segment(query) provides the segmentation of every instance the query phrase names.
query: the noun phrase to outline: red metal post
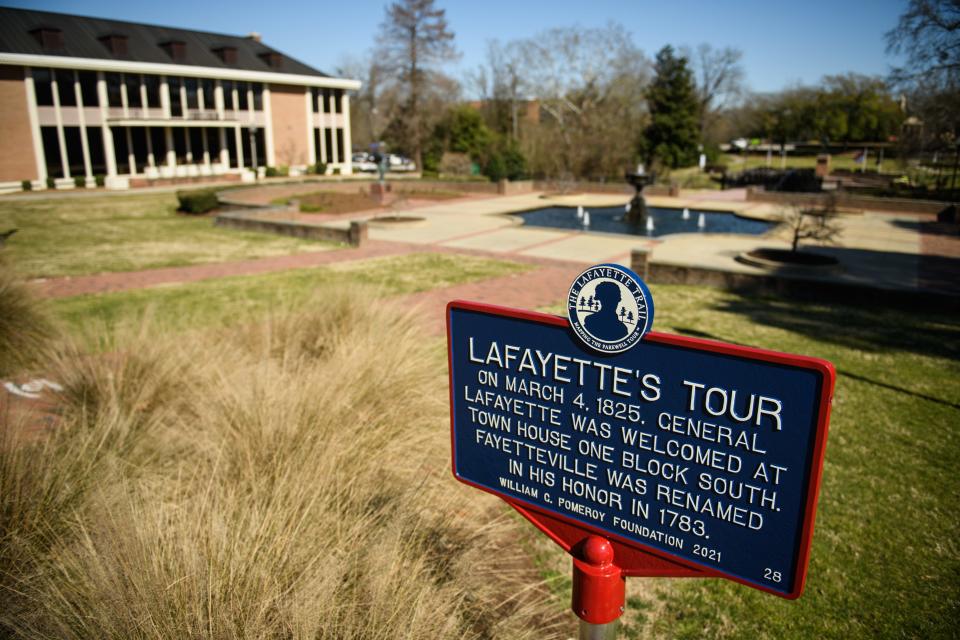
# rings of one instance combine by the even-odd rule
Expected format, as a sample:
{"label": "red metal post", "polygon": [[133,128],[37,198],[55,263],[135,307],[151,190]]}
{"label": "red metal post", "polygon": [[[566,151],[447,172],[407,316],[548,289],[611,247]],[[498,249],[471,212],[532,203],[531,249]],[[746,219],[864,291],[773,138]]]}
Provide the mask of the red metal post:
{"label": "red metal post", "polygon": [[573,561],[573,584],[572,607],[575,614],[585,622],[594,625],[604,625],[616,621],[624,611],[625,595],[625,578],[620,568],[614,564],[614,549],[609,541],[599,536],[590,535],[574,550]]}

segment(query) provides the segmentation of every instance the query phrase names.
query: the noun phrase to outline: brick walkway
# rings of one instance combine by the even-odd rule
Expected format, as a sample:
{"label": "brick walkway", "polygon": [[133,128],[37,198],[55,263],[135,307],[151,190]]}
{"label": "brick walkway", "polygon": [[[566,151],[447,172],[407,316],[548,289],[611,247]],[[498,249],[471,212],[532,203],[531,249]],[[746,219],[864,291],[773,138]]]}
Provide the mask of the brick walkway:
{"label": "brick walkway", "polygon": [[571,263],[555,266],[546,266],[524,273],[425,291],[407,296],[405,300],[419,308],[427,331],[434,335],[442,335],[445,331],[445,309],[448,302],[457,299],[528,309],[536,309],[562,301],[575,277],[584,269],[584,265]]}
{"label": "brick walkway", "polygon": [[63,297],[95,293],[115,292],[167,284],[186,283],[229,276],[255,275],[283,270],[319,266],[339,262],[365,259],[390,255],[400,255],[422,250],[415,245],[388,242],[370,241],[362,247],[316,252],[309,252],[244,261],[238,261],[155,269],[141,271],[109,273],[35,281],[31,283],[38,295],[46,297]]}
{"label": "brick walkway", "polygon": [[362,247],[273,257],[261,259],[130,272],[110,273],[36,281],[32,285],[39,294],[46,297],[61,297],[122,291],[168,284],[188,283],[229,276],[255,275],[284,270],[314,267],[328,264],[423,252],[468,255],[497,259],[506,259],[535,266],[532,270],[522,273],[430,290],[406,296],[408,302],[421,308],[426,331],[438,336],[445,332],[445,306],[452,299],[464,299],[506,306],[534,309],[561,301],[574,278],[588,264],[527,256],[514,253],[498,253],[440,246],[379,241],[371,241]]}

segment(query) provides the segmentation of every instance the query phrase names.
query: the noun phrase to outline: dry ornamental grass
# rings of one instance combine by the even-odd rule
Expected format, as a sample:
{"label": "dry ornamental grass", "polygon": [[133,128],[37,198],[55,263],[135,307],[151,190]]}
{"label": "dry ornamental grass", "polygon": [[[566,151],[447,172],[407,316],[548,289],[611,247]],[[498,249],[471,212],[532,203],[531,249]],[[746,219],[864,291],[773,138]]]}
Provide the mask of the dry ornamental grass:
{"label": "dry ornamental grass", "polygon": [[64,383],[64,404],[58,428],[34,442],[4,442],[0,459],[0,635],[37,638],[540,638],[555,636],[558,603],[542,597],[517,597],[517,584],[529,582],[529,569],[512,543],[517,522],[490,514],[488,501],[465,500],[465,491],[449,479],[443,395],[428,391],[445,384],[443,362],[423,347],[412,318],[386,306],[367,305],[378,293],[327,286],[301,310],[279,310],[229,331],[160,335],[146,323],[111,341],[119,347],[104,355],[87,355],[81,348],[55,347],[49,374]]}

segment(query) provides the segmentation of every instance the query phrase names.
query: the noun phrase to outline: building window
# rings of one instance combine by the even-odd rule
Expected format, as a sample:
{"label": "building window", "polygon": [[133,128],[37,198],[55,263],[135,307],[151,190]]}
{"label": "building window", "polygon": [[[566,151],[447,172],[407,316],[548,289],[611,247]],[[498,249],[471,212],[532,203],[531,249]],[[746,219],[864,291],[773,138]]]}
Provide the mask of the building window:
{"label": "building window", "polygon": [[253,91],[253,109],[256,111],[263,111],[263,87],[262,83],[255,83],[252,85]]}
{"label": "building window", "polygon": [[220,82],[223,94],[224,106],[225,110],[235,110],[236,108],[233,96],[235,86],[234,81],[224,80]]}
{"label": "building window", "polygon": [[261,167],[266,165],[264,136],[264,129],[258,128],[251,138],[251,128],[241,128],[241,143],[243,147],[244,161],[244,165],[251,168],[256,167]]}
{"label": "building window", "polygon": [[220,143],[219,130],[215,128],[204,128],[204,133],[206,142],[206,146],[210,157],[210,161],[214,163],[219,162],[221,149]]}
{"label": "building window", "polygon": [[122,107],[121,89],[122,79],[121,74],[115,73],[107,73],[105,76],[108,101],[108,105],[111,107]]}
{"label": "building window", "polygon": [[166,162],[166,142],[163,128],[154,127],[149,128],[150,136],[150,141],[156,164],[162,164]]}
{"label": "building window", "polygon": [[229,161],[229,166],[232,168],[239,168],[239,160],[237,151],[235,130],[230,130],[226,131],[226,138]]}
{"label": "building window", "polygon": [[95,107],[99,105],[97,89],[97,76],[95,72],[85,71],[79,71],[77,75],[81,90],[82,101],[85,107]]}
{"label": "building window", "polygon": [[186,92],[186,105],[187,109],[198,110],[199,108],[198,93],[198,83],[197,79],[188,77],[189,78],[184,78],[184,85]]}
{"label": "building window", "polygon": [[59,143],[56,127],[50,126],[44,126],[40,128],[47,171],[48,176],[54,178],[63,178],[64,176]]}
{"label": "building window", "polygon": [[344,132],[343,128],[337,128],[335,132],[336,134],[337,147],[339,156],[339,161],[344,163],[348,155],[348,151],[344,147]]}
{"label": "building window", "polygon": [[238,104],[237,108],[242,111],[247,111],[249,107],[248,93],[250,86],[248,82],[237,82],[238,98]]}
{"label": "building window", "polygon": [[141,80],[139,75],[133,74],[125,74],[124,79],[127,95],[127,100],[129,108],[142,108],[141,89]]}
{"label": "building window", "polygon": [[59,69],[55,71],[55,75],[58,87],[58,92],[59,102],[61,107],[68,106],[77,106],[75,87],[75,82],[74,71]]}
{"label": "building window", "polygon": [[[312,111],[315,113],[319,113],[320,90],[315,87],[311,89],[312,101]],[[319,149],[319,146],[316,147]]]}
{"label": "building window", "polygon": [[172,135],[174,146],[174,150],[177,164],[187,164],[187,143],[186,132],[184,128],[176,127],[172,129]]}
{"label": "building window", "polygon": [[196,164],[202,163],[204,158],[204,130],[198,127],[191,127],[189,131],[190,148],[192,155],[192,161]]}
{"label": "building window", "polygon": [[107,173],[103,143],[102,132],[100,127],[86,127],[86,132],[90,157],[91,167],[93,175],[102,175]]}
{"label": "building window", "polygon": [[320,163],[326,161],[321,144],[321,129],[317,128],[313,128],[314,141],[314,145],[316,162]]}
{"label": "building window", "polygon": [[148,150],[146,132],[147,130],[143,127],[131,127],[130,130],[133,149],[133,153],[135,161],[135,171],[140,172],[149,164],[148,159]]}
{"label": "building window", "polygon": [[125,127],[112,127],[113,141],[115,159],[118,169],[118,173],[123,174],[129,172],[129,150]]}
{"label": "building window", "polygon": [[83,153],[80,128],[75,126],[69,126],[63,128],[64,137],[66,146],[68,165],[70,172],[72,176],[82,176],[86,175]]}
{"label": "building window", "polygon": [[54,106],[52,88],[52,75],[50,70],[46,68],[34,68],[32,71],[36,100],[38,106]]}
{"label": "building window", "polygon": [[214,80],[207,78],[200,80],[200,92],[202,96],[205,110],[215,110],[216,106],[215,99],[215,90]]}
{"label": "building window", "polygon": [[320,110],[321,113],[330,113],[329,105],[330,99],[330,89],[324,88],[322,91],[322,100]]}
{"label": "building window", "polygon": [[334,107],[333,109],[334,113],[342,113],[342,103],[343,91],[338,89],[334,91],[333,95],[334,103]]}
{"label": "building window", "polygon": [[326,148],[327,162],[330,163],[335,163],[339,162],[335,153],[334,152],[332,141],[333,141],[332,129],[325,127],[324,132]]}
{"label": "building window", "polygon": [[168,77],[167,80],[169,93],[171,117],[182,117],[183,113],[183,106],[181,92],[181,77]]}
{"label": "building window", "polygon": [[147,100],[147,107],[152,108],[161,108],[160,91],[160,86],[159,77],[154,75],[145,75],[143,78],[143,82],[146,88]]}

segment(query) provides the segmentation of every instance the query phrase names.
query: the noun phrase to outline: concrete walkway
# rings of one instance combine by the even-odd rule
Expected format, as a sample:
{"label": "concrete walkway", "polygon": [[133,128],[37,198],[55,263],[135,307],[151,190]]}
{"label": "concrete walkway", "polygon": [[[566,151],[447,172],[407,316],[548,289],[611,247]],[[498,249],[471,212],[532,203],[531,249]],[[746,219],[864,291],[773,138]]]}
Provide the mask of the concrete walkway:
{"label": "concrete walkway", "polygon": [[[395,241],[461,250],[482,250],[506,256],[521,256],[571,261],[578,263],[620,262],[628,265],[633,248],[649,249],[651,263],[762,276],[771,274],[771,270],[739,263],[737,255],[762,247],[789,248],[787,236],[777,230],[758,236],[701,233],[668,235],[660,238],[523,226],[519,218],[507,214],[549,206],[611,207],[626,204],[629,194],[584,194],[545,198],[539,193],[462,203],[433,205],[404,211],[404,215],[421,216],[425,220],[403,226],[371,227],[371,237],[381,241]],[[839,269],[817,273],[798,273],[780,269],[776,275],[888,289],[960,294],[960,243],[947,240],[957,231],[938,227],[931,215],[903,213],[868,212],[841,215],[838,222],[842,229],[835,245],[803,248],[837,257]],[[774,221],[779,219],[781,209],[768,203],[746,202],[743,190],[727,192],[705,191],[684,193],[684,197],[648,197],[649,207],[688,208],[694,211],[731,211],[743,216]]]}
{"label": "concrete walkway", "polygon": [[[468,199],[407,208],[401,214],[423,218],[416,222],[395,224],[370,220],[370,242],[365,247],[275,257],[257,260],[56,279],[33,283],[41,294],[53,297],[122,290],[235,275],[248,275],[419,251],[467,253],[562,267],[609,262],[629,264],[632,249],[648,248],[653,264],[752,275],[769,275],[770,271],[737,262],[736,255],[761,247],[788,247],[786,239],[770,233],[758,236],[701,233],[672,235],[659,238],[571,230],[528,227],[510,213],[550,206],[623,206],[630,194],[585,194],[547,198],[535,193],[514,196]],[[869,212],[841,217],[842,232],[837,245],[812,249],[838,257],[840,269],[803,275],[804,279],[836,282],[888,289],[960,293],[960,246],[954,229],[939,227],[929,216]],[[683,198],[648,197],[649,206],[733,211],[746,217],[775,219],[779,212],[771,204],[746,202],[741,192],[686,192]],[[369,213],[343,217],[343,225],[350,219],[369,219]]]}

